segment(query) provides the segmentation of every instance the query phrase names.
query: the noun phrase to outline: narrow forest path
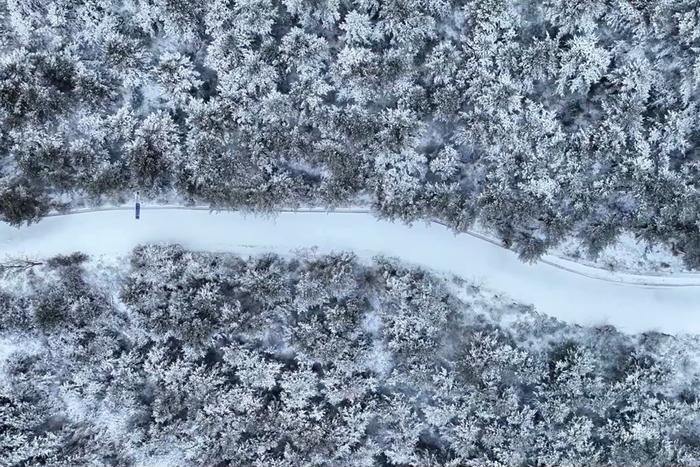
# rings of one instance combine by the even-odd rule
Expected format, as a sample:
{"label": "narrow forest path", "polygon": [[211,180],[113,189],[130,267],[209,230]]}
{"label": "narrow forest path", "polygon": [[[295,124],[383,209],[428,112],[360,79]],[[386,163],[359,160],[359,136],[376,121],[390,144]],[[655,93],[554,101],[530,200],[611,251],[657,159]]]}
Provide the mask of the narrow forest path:
{"label": "narrow forest path", "polygon": [[269,251],[284,253],[300,248],[316,247],[321,251],[351,250],[365,258],[378,254],[392,256],[439,271],[452,273],[503,292],[516,300],[534,305],[537,310],[570,322],[586,325],[611,324],[627,332],[659,331],[673,333],[700,333],[700,275],[690,274],[660,276],[617,273],[582,265],[549,255],[534,264],[525,264],[512,252],[499,245],[497,241],[475,233],[455,235],[450,229],[438,223],[416,223],[412,226],[380,220],[363,209],[341,209],[329,212],[311,209],[279,212],[274,216],[260,216],[231,211],[210,213],[208,208],[168,206],[142,206],[141,220],[134,220],[133,207],[102,208],[49,216],[36,224],[18,229],[0,223],[0,256],[44,256],[79,251],[94,255],[123,255],[142,242],[175,242],[191,249],[245,253]]}

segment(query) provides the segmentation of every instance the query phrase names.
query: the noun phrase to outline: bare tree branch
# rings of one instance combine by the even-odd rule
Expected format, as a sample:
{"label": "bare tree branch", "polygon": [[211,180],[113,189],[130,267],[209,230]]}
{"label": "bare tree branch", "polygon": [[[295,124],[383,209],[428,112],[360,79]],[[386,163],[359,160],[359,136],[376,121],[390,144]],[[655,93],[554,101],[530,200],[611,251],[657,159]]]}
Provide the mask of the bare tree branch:
{"label": "bare tree branch", "polygon": [[14,259],[4,263],[0,263],[0,272],[12,270],[27,270],[32,268],[36,266],[42,265],[45,263],[37,261],[28,259]]}

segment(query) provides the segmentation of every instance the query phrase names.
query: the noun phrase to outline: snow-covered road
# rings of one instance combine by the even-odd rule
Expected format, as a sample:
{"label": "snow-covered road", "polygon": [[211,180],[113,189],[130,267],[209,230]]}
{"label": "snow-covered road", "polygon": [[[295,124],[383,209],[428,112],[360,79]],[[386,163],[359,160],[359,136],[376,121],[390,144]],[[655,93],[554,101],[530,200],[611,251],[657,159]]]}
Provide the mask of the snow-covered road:
{"label": "snow-covered road", "polygon": [[[285,212],[265,217],[229,212],[210,214],[207,210],[175,208],[169,209],[144,207],[140,221],[136,221],[130,209],[98,210],[48,217],[36,224],[18,229],[0,223],[0,256],[46,256],[77,251],[93,254],[123,255],[143,242],[175,242],[192,249],[246,253],[267,251],[286,252],[298,248],[317,246],[320,251],[351,250],[364,258],[380,253],[444,272],[450,272],[503,292],[518,301],[534,304],[537,310],[570,322],[586,325],[611,324],[627,332],[639,332],[653,330],[671,333],[700,333],[700,281],[697,275],[654,277],[615,274],[549,256],[535,264],[524,264],[511,252],[485,239],[470,235],[455,235],[443,225],[419,223],[412,226],[378,220],[369,213],[358,211],[315,212],[311,211]],[[662,287],[647,287],[653,283]]]}

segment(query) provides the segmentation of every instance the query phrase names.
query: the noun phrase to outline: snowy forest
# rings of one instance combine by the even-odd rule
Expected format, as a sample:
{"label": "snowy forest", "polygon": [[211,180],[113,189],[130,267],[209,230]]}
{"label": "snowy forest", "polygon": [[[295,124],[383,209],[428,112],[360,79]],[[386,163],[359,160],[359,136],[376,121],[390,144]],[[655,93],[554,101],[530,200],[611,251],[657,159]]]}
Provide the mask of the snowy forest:
{"label": "snowy forest", "polygon": [[195,253],[173,245],[144,245],[123,260],[91,259],[82,254],[4,264],[0,303],[0,466],[164,465],[251,466],[519,466],[700,466],[700,338],[657,334],[623,335],[609,327],[586,328],[565,324],[476,285],[381,257],[362,262],[348,252],[321,255],[308,250],[284,257],[269,254],[243,258],[233,254]]}
{"label": "snowy forest", "polygon": [[463,232],[477,220],[525,259],[533,259],[565,239],[580,238],[593,256],[623,232],[669,247],[692,268],[700,268],[700,4],[695,0],[451,0],[0,0],[0,219],[15,224],[37,220],[48,212],[83,205],[118,203],[131,199],[136,189],[150,202],[179,202],[266,212],[280,207],[366,205],[383,217],[403,220],[438,219]]}

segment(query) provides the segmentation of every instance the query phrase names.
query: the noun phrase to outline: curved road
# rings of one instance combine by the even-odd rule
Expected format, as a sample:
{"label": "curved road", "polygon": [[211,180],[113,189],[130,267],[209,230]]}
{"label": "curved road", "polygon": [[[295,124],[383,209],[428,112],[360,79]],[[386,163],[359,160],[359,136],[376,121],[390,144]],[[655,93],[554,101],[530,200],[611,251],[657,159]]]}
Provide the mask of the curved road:
{"label": "curved road", "polygon": [[143,207],[141,220],[135,221],[132,207],[81,211],[65,215],[50,216],[36,224],[18,229],[0,223],[0,256],[43,256],[80,251],[90,254],[126,254],[136,245],[146,242],[174,242],[195,250],[228,251],[243,253],[270,251],[284,253],[294,249],[315,246],[322,252],[334,250],[351,250],[366,258],[376,254],[392,256],[439,271],[452,273],[501,291],[518,301],[534,304],[537,310],[570,322],[586,325],[611,324],[627,332],[658,331],[672,333],[700,333],[700,279],[692,274],[675,276],[639,276],[631,274],[616,274],[549,256],[534,264],[524,264],[512,253],[487,238],[475,235],[454,235],[448,228],[437,223],[417,223],[412,226],[380,220],[362,210],[340,210],[331,212],[310,210],[281,212],[273,216],[256,216],[233,212],[210,213],[207,208],[163,207]]}

